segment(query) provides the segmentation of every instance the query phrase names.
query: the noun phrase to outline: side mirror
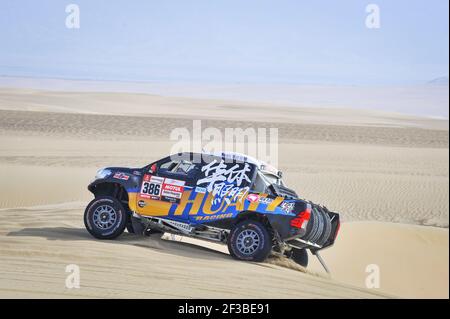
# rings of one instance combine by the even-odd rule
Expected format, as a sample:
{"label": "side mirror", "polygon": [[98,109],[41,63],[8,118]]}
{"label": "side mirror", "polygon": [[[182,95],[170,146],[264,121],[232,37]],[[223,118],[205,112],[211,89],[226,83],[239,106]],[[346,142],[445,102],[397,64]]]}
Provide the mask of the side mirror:
{"label": "side mirror", "polygon": [[157,165],[156,164],[152,164],[150,168],[150,172],[152,173],[156,173],[157,169]]}

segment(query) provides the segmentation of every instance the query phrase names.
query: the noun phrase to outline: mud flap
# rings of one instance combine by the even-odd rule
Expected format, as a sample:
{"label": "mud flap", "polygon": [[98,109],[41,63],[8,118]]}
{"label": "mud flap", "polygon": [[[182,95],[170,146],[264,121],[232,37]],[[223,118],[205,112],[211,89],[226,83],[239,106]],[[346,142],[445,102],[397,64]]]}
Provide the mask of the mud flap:
{"label": "mud flap", "polygon": [[143,235],[145,228],[145,227],[142,222],[141,219],[132,215],[130,217],[133,228],[135,234],[138,234]]}

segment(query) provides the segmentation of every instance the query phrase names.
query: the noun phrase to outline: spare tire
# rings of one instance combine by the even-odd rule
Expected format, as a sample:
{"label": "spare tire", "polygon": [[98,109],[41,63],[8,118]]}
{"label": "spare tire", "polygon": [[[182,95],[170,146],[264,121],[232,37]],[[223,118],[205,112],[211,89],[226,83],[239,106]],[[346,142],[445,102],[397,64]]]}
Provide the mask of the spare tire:
{"label": "spare tire", "polygon": [[324,222],[324,217],[322,213],[318,208],[318,206],[313,207],[313,211],[317,221],[317,230],[313,237],[312,236],[311,241],[314,243],[318,243],[319,238],[320,238],[323,233],[325,221]]}
{"label": "spare tire", "polygon": [[319,206],[311,203],[312,208],[310,220],[309,220],[306,234],[301,239],[311,242],[320,246],[324,245],[329,238],[332,228],[331,221],[326,209]]}
{"label": "spare tire", "polygon": [[329,215],[323,207],[318,207],[323,217],[324,223],[324,228],[320,237],[317,242],[318,245],[322,246],[326,243],[330,236],[332,228],[330,216]]}

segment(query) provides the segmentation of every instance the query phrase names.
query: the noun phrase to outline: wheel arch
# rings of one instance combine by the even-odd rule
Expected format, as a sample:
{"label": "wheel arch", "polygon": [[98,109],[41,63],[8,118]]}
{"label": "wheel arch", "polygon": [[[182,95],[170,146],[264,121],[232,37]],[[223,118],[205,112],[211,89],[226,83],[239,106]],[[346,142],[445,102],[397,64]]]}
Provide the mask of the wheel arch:
{"label": "wheel arch", "polygon": [[241,211],[236,217],[234,223],[234,225],[236,225],[244,220],[249,220],[247,219],[258,221],[262,223],[263,225],[267,227],[268,231],[272,232],[273,230],[270,220],[265,214],[259,212],[253,211]]}
{"label": "wheel arch", "polygon": [[129,197],[128,192],[124,185],[114,182],[108,182],[104,181],[104,182],[97,183],[89,185],[89,191],[93,193],[96,198],[100,196],[109,196],[113,197],[117,199],[124,205],[128,208]]}

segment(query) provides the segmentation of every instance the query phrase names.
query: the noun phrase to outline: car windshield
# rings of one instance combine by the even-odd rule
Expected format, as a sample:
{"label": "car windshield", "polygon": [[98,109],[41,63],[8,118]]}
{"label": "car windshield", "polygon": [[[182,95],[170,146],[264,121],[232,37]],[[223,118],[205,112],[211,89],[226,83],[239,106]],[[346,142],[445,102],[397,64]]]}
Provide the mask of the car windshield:
{"label": "car windshield", "polygon": [[283,181],[282,180],[279,176],[269,173],[262,171],[260,171],[261,176],[265,182],[266,182],[267,186],[271,184],[283,185]]}

